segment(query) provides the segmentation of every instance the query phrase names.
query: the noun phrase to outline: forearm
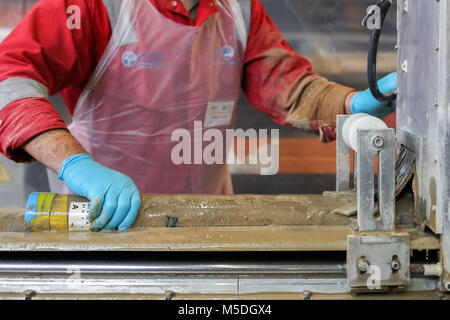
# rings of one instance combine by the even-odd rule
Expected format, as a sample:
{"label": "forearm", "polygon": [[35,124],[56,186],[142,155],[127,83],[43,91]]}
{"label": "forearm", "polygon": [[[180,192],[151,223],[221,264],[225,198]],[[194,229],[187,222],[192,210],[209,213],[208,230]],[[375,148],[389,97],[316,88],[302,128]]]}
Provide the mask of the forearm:
{"label": "forearm", "polygon": [[314,78],[307,78],[302,80],[297,84],[293,86],[293,91],[292,96],[296,98],[291,99],[288,107],[287,122],[292,125],[299,127],[309,126],[312,122],[316,125],[333,125],[336,120],[336,115],[341,114],[350,113],[351,99],[357,90],[331,82],[322,77],[316,77]]}
{"label": "forearm", "polygon": [[82,146],[77,142],[67,130],[63,129],[57,129],[44,132],[23,144],[21,148],[29,154],[35,159],[57,173],[65,159],[71,156],[78,154],[86,153]]}

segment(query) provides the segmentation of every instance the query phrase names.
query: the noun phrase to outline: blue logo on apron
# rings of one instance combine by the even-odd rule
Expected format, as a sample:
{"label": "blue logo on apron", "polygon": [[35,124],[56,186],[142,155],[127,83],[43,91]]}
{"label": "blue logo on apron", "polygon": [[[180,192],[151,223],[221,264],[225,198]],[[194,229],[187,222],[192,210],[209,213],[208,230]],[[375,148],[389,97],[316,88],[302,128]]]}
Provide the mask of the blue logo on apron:
{"label": "blue logo on apron", "polygon": [[143,69],[163,69],[164,67],[164,53],[162,52],[152,52],[144,51],[138,55],[138,68]]}
{"label": "blue logo on apron", "polygon": [[224,60],[228,61],[232,60],[235,54],[235,50],[231,46],[227,45],[222,48],[222,55]]}
{"label": "blue logo on apron", "polygon": [[123,55],[122,58],[122,62],[124,66],[129,67],[133,67],[136,63],[138,59],[138,58],[134,52],[130,51],[126,51]]}

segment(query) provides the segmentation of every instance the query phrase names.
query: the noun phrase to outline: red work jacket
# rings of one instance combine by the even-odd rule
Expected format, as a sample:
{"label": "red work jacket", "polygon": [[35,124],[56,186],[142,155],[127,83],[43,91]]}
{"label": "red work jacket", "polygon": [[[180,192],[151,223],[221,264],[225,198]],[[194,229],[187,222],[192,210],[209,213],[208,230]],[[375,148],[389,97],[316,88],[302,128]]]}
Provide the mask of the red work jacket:
{"label": "red work jacket", "polygon": [[[68,108],[70,114],[72,114],[82,91],[89,79],[106,48],[112,33],[107,11],[102,0],[41,0],[12,32],[0,45],[0,82],[10,78],[28,78],[43,84],[48,90],[49,96],[60,92]],[[310,63],[292,50],[258,0],[252,0],[251,23],[245,59],[242,87],[248,99],[255,108],[267,114],[278,124],[286,124],[287,106],[289,95],[296,83],[302,78],[313,74]],[[24,98],[10,103],[0,111],[0,153],[15,161],[21,162],[30,160],[28,155],[20,149],[21,145],[38,134],[51,129],[66,128],[65,124],[46,98]],[[200,0],[196,22],[192,21],[191,17],[180,1],[166,0],[149,0],[161,13],[172,20],[182,24],[198,26],[218,11],[213,0]],[[67,10],[72,4],[80,7],[81,29],[71,29],[67,27],[68,18],[74,13]]]}

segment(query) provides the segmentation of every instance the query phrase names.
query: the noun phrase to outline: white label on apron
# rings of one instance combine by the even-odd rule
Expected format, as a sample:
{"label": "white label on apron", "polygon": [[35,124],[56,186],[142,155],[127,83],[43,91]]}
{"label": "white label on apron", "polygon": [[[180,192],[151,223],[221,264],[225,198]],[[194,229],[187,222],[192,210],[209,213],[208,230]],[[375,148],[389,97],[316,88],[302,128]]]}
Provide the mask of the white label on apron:
{"label": "white label on apron", "polygon": [[233,100],[228,102],[212,102],[208,103],[207,109],[205,117],[204,126],[205,128],[216,127],[227,126],[231,125],[234,109],[235,103]]}
{"label": "white label on apron", "polygon": [[90,223],[89,219],[90,203],[88,202],[71,202],[68,219],[69,230],[72,231],[89,230]]}

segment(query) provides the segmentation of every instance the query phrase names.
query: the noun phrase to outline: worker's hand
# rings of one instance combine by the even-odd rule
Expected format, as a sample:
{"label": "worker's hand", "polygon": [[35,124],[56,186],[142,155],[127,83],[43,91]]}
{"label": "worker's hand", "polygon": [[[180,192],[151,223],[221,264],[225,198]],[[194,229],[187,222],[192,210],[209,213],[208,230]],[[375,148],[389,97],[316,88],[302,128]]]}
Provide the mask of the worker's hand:
{"label": "worker's hand", "polygon": [[[386,102],[381,102],[374,98],[369,88],[368,90],[357,92],[351,100],[351,114],[360,113],[365,113],[370,114],[377,117],[382,118],[386,116],[395,111],[396,105],[396,101]],[[387,94],[392,92],[397,89],[397,73],[392,73],[378,81],[378,85],[379,89],[383,94]]]}
{"label": "worker's hand", "polygon": [[69,189],[76,194],[88,198],[91,202],[90,214],[91,226],[91,231],[108,230],[113,230],[117,228],[121,231],[127,230],[135,221],[141,202],[139,191],[133,181],[128,176],[105,167],[96,162],[87,154],[79,154],[67,158],[63,163],[58,174],[59,179],[63,180]]}

